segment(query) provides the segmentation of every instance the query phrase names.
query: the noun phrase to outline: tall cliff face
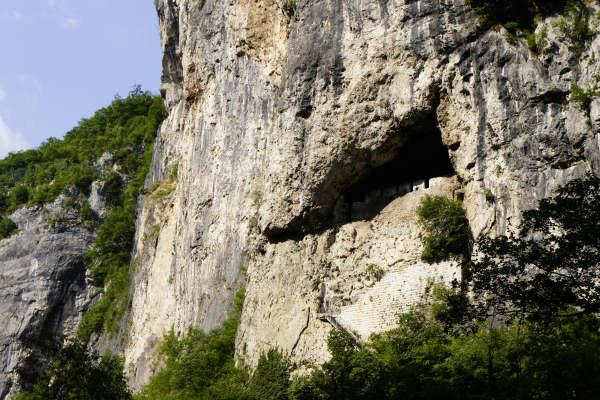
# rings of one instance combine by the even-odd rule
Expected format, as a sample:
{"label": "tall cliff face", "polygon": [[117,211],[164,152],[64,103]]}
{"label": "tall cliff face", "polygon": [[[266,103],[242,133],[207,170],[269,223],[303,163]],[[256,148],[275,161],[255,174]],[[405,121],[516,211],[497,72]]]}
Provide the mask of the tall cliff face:
{"label": "tall cliff face", "polygon": [[[163,182],[143,203],[138,221],[137,260],[129,335],[125,351],[132,386],[139,387],[149,379],[155,345],[170,328],[182,333],[190,325],[211,330],[225,319],[237,287],[246,283],[246,300],[237,341],[237,357],[252,365],[266,348],[279,347],[297,362],[321,362],[327,358],[325,339],[331,327],[341,326],[361,337],[393,326],[395,312],[417,300],[427,281],[459,279],[459,269],[453,260],[431,266],[420,261],[421,246],[415,212],[421,197],[428,193],[463,199],[474,236],[502,234],[519,224],[521,213],[569,179],[600,168],[600,102],[593,100],[588,110],[568,101],[571,85],[592,89],[600,52],[600,41],[595,38],[579,56],[557,28],[557,16],[541,22],[536,29],[547,33],[538,56],[502,29],[483,31],[471,9],[461,0],[420,0],[374,1],[316,0],[293,2],[232,0],[228,1],[158,0],[163,55],[163,94],[169,114],[158,135],[149,183]],[[177,180],[168,177],[177,164]]]}
{"label": "tall cliff face", "polygon": [[74,339],[82,316],[89,308],[97,294],[97,290],[87,283],[83,257],[90,249],[96,235],[96,231],[84,228],[80,222],[78,212],[64,205],[69,197],[62,195],[55,201],[42,207],[23,208],[9,216],[18,224],[19,231],[16,235],[0,241],[0,313],[3,323],[0,344],[0,398],[10,397],[9,393],[14,392],[17,381],[16,371],[30,351],[36,349],[40,338],[52,337]]}

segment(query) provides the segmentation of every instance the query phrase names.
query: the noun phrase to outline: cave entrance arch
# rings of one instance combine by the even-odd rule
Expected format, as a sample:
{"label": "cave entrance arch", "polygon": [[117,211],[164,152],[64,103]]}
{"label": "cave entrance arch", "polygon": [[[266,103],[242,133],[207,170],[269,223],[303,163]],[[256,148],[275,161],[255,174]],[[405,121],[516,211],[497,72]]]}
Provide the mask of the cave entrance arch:
{"label": "cave entrance arch", "polygon": [[438,128],[430,128],[411,133],[407,141],[399,150],[392,160],[383,165],[368,171],[362,178],[347,189],[342,195],[338,201],[335,212],[335,219],[339,222],[348,222],[371,219],[393,200],[415,190],[429,189],[429,179],[436,177],[446,177],[456,175],[449,157],[448,150],[442,143],[441,132]]}

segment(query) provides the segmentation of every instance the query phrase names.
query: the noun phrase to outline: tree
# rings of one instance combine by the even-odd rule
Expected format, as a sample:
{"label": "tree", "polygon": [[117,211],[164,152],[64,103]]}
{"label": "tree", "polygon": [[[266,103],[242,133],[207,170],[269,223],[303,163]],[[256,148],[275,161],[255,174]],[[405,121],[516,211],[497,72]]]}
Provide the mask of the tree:
{"label": "tree", "polygon": [[85,344],[77,341],[62,348],[51,363],[48,370],[42,372],[43,376],[38,376],[32,390],[23,392],[16,396],[18,400],[90,400],[103,399],[128,400],[133,398],[127,387],[123,373],[123,365],[122,360],[109,354],[100,357],[95,351],[89,350]]}
{"label": "tree", "polygon": [[486,312],[490,310],[508,315],[517,313],[528,318],[547,319],[559,315],[580,315],[600,312],[600,178],[589,174],[585,178],[575,179],[558,189],[556,196],[541,201],[538,208],[523,213],[523,223],[518,234],[503,236],[492,239],[485,237],[478,241],[479,252],[483,255],[472,267],[474,293],[476,298],[485,300],[482,306]]}
{"label": "tree", "polygon": [[288,390],[290,383],[290,377],[291,365],[288,359],[281,354],[281,352],[275,349],[270,349],[267,353],[260,356],[257,367],[248,385],[248,397],[253,400],[287,400],[288,396]]}
{"label": "tree", "polygon": [[422,200],[417,212],[419,222],[425,233],[422,239],[425,247],[421,256],[422,260],[429,263],[438,262],[445,260],[452,256],[462,256],[467,257],[470,251],[471,233],[468,220],[461,202],[456,200],[452,200],[441,196],[432,196],[426,195]]}
{"label": "tree", "polygon": [[24,185],[20,185],[15,187],[11,193],[11,202],[13,206],[18,206],[27,202],[29,198],[29,192],[28,188]]}
{"label": "tree", "polygon": [[18,227],[17,227],[16,223],[9,218],[7,217],[0,217],[0,239],[3,239],[8,237],[16,231]]}

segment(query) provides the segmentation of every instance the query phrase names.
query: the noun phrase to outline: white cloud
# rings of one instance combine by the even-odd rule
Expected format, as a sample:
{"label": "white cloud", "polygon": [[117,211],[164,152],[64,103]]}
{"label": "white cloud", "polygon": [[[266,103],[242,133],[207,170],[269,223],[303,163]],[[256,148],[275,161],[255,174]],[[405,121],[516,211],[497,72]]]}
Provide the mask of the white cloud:
{"label": "white cloud", "polygon": [[6,93],[0,86],[0,101],[4,100],[6,97]]}
{"label": "white cloud", "polygon": [[54,0],[49,0],[48,3],[50,7],[55,7],[56,5],[56,1]]}
{"label": "white cloud", "polygon": [[68,17],[63,23],[63,28],[68,29],[74,28],[80,25],[81,23],[81,19],[77,17]]}
{"label": "white cloud", "polygon": [[0,116],[0,158],[4,158],[9,152],[21,150],[26,149],[31,147],[21,133],[16,133],[11,130]]}

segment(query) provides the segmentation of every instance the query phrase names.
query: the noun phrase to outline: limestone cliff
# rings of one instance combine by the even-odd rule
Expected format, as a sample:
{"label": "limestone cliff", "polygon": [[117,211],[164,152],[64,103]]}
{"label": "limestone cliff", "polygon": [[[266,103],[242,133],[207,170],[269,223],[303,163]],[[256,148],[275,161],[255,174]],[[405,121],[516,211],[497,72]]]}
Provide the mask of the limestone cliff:
{"label": "limestone cliff", "polygon": [[[0,398],[4,399],[15,387],[17,380],[16,372],[25,357],[36,345],[40,338],[48,337],[73,339],[76,335],[77,327],[82,317],[96,297],[97,290],[87,283],[83,257],[90,249],[96,236],[96,231],[82,226],[78,212],[65,204],[70,198],[68,194],[60,196],[56,201],[43,207],[23,208],[10,215],[20,229],[17,234],[0,242],[0,314],[3,325],[0,339]],[[100,207],[102,202],[97,190],[93,190],[91,197]]]}
{"label": "limestone cliff", "polygon": [[[132,386],[137,389],[149,379],[154,351],[163,334],[172,328],[182,333],[189,325],[211,330],[225,319],[237,287],[246,284],[246,300],[237,341],[237,356],[252,366],[261,352],[276,345],[298,362],[321,362],[327,358],[325,339],[331,327],[342,326],[362,338],[393,325],[395,312],[418,299],[427,281],[460,279],[455,261],[427,266],[419,260],[421,248],[414,210],[426,192],[463,199],[474,235],[503,233],[519,224],[520,214],[569,179],[600,168],[600,101],[594,100],[588,109],[568,100],[572,85],[593,89],[599,65],[600,39],[592,39],[580,56],[560,34],[555,16],[538,23],[537,32],[546,31],[539,55],[501,28],[483,30],[471,8],[462,0],[300,0],[296,3],[277,0],[158,0],[163,52],[162,94],[169,114],[157,137],[149,187],[156,181],[162,184],[144,201],[139,212],[133,299],[125,355]],[[177,179],[168,176],[177,164]]]}

